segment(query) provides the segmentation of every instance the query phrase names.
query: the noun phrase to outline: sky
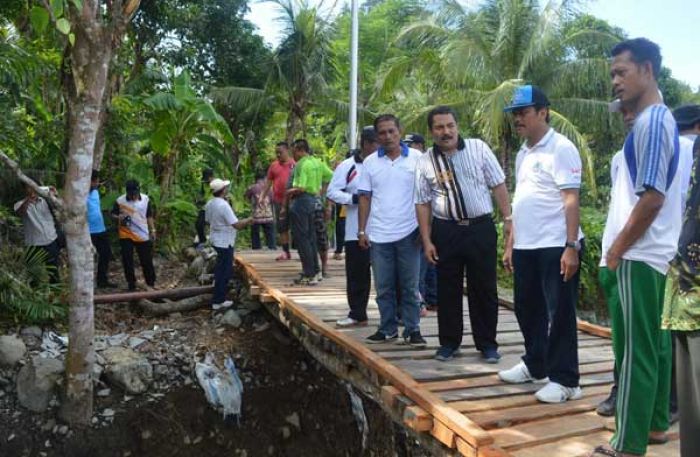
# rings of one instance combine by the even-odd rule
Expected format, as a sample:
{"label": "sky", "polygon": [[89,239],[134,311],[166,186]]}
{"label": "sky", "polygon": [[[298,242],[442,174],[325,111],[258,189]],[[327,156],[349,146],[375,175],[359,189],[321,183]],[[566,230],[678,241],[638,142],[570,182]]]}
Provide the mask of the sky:
{"label": "sky", "polygon": [[[700,10],[697,0],[590,0],[583,6],[584,10],[625,30],[630,37],[645,36],[660,45],[664,65],[670,68],[674,77],[689,84],[696,91],[700,86],[700,54],[699,50],[700,38],[697,34],[697,29],[700,24]],[[258,27],[259,32],[269,44],[273,46],[279,43],[281,28],[275,19],[279,16],[278,6],[268,2],[250,2],[251,11],[246,17]],[[343,4],[343,0],[337,0],[336,11]],[[333,0],[326,0],[325,4],[334,4]],[[467,4],[477,3],[474,1],[463,1]],[[310,0],[312,4],[321,0]]]}

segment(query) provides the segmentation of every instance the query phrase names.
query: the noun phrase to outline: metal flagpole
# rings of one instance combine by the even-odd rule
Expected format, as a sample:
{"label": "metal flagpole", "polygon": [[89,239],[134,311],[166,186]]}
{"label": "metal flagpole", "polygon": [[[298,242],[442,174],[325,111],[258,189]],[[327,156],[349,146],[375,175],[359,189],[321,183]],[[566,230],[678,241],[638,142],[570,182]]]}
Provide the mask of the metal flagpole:
{"label": "metal flagpole", "polygon": [[359,17],[358,12],[358,6],[359,0],[352,0],[351,5],[352,24],[351,27],[351,46],[350,55],[351,60],[350,81],[350,91],[349,130],[350,149],[357,149],[357,110],[358,56]]}

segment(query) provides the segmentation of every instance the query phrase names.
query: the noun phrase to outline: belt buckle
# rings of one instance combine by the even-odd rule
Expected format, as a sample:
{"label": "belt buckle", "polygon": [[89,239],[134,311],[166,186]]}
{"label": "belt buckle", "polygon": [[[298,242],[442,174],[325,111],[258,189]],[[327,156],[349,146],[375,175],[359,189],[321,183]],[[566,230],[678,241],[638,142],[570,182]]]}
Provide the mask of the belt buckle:
{"label": "belt buckle", "polygon": [[457,224],[461,226],[469,226],[470,224],[470,220],[468,219],[465,219],[457,221]]}

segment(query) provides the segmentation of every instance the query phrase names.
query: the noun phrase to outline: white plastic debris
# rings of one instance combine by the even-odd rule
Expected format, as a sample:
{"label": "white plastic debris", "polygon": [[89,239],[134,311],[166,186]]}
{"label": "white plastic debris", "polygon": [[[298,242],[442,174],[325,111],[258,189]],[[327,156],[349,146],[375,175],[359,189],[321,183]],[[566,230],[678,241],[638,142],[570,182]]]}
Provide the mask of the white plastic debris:
{"label": "white plastic debris", "polygon": [[362,446],[363,450],[366,449],[367,439],[368,439],[369,427],[364,410],[362,400],[354,391],[351,385],[347,383],[347,390],[349,394],[351,402],[352,411],[358,426],[358,428],[362,436]]}
{"label": "white plastic debris", "polygon": [[61,336],[51,331],[43,332],[40,356],[44,358],[60,358],[62,353],[66,352],[68,344],[68,336]]}
{"label": "white plastic debris", "polygon": [[203,389],[208,402],[215,408],[223,410],[223,416],[225,420],[231,416],[236,417],[239,422],[240,420],[243,386],[233,361],[231,357],[227,357],[224,363],[226,370],[221,370],[214,364],[214,357],[211,353],[207,353],[204,362],[197,362],[195,368],[196,375],[199,383]]}

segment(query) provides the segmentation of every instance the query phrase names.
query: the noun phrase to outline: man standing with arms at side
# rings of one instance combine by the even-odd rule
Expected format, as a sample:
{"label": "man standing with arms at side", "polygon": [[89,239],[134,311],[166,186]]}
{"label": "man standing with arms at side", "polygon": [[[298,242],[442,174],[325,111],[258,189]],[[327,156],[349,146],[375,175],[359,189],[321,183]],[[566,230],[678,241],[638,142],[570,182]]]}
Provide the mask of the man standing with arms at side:
{"label": "man standing with arms at side", "polygon": [[97,267],[97,286],[101,288],[114,288],[118,285],[108,282],[108,276],[109,264],[112,258],[112,254],[109,237],[105,226],[104,219],[101,208],[99,189],[99,170],[93,170],[91,177],[91,186],[87,201],[87,219],[92,243],[96,250],[98,258]]}
{"label": "man standing with arms at side", "polygon": [[275,147],[275,151],[277,159],[270,165],[267,175],[267,185],[263,193],[261,198],[265,198],[271,188],[273,193],[272,198],[276,229],[280,236],[283,252],[275,259],[278,261],[290,260],[289,221],[284,207],[285,201],[285,194],[290,174],[295,165],[295,161],[290,156],[287,142],[278,142]]}
{"label": "man standing with arms at side", "polygon": [[300,285],[316,285],[322,278],[321,266],[319,262],[319,251],[318,238],[317,230],[318,220],[319,198],[332,178],[332,171],[325,163],[310,154],[310,148],[306,139],[298,139],[294,141],[293,152],[297,164],[294,170],[291,188],[286,191],[288,197],[292,199],[290,204],[289,217],[292,232],[302,264],[303,271],[300,277],[294,281]]}
{"label": "man standing with arms at side", "polygon": [[[401,129],[399,119],[390,113],[375,118],[374,125],[381,147],[363,162],[363,172],[360,178],[359,189],[358,243],[361,249],[369,249],[371,240],[371,258],[377,296],[376,300],[380,311],[380,324],[378,330],[366,339],[369,344],[395,341],[398,337],[397,307],[399,308],[404,325],[404,341],[414,347],[425,347],[426,343],[420,332],[420,306],[417,292],[420,248],[414,201],[415,169],[421,152],[411,149],[401,142]],[[397,288],[400,289],[401,303],[397,303]]]}
{"label": "man standing with arms at side", "polygon": [[624,106],[636,115],[634,126],[627,136],[620,168],[612,185],[611,200],[602,243],[602,254],[606,262],[600,273],[601,284],[607,297],[619,293],[619,302],[609,301],[616,366],[619,373],[616,413],[616,430],[610,442],[611,447],[599,446],[591,455],[625,456],[644,455],[649,442],[665,441],[669,422],[669,402],[671,359],[671,341],[669,332],[660,328],[667,270],[677,251],[681,222],[681,179],[676,179],[680,155],[678,131],[671,112],[663,104],[658,91],[657,78],[662,64],[659,46],[642,37],[618,43],[612,50],[611,78],[614,92]]}
{"label": "man standing with arms at side", "polygon": [[357,191],[363,168],[363,161],[378,148],[377,137],[373,126],[363,128],[360,139],[360,151],[355,151],[352,156],[339,164],[328,187],[328,198],[338,205],[344,205],[346,209],[345,265],[347,298],[350,309],[348,316],[335,322],[337,327],[367,326],[367,311],[371,282],[370,253],[369,249],[360,249],[358,242],[358,207],[359,197]]}
{"label": "man standing with arms at side", "polygon": [[497,275],[497,233],[492,217],[493,207],[491,193],[495,197],[505,222],[505,233],[509,235],[511,220],[509,197],[505,184],[505,175],[492,151],[482,140],[461,138],[455,112],[450,107],[440,106],[428,113],[428,125],[434,140],[434,146],[419,159],[416,171],[415,197],[416,209],[426,260],[437,267],[438,318],[440,345],[435,358],[446,362],[458,353],[463,333],[463,300],[464,274],[466,269],[468,302],[471,328],[476,348],[487,363],[498,363],[500,356],[496,339],[496,331],[498,316]]}
{"label": "man standing with arms at side", "polygon": [[576,309],[578,293],[581,242],[583,237],[579,224],[579,190],[581,183],[581,161],[578,151],[571,141],[550,127],[549,100],[541,89],[530,84],[516,88],[511,105],[504,110],[512,113],[516,133],[525,140],[516,158],[516,185],[513,206],[513,229],[504,256],[504,266],[514,272],[514,296],[515,312],[525,343],[525,353],[521,362],[510,369],[499,372],[499,378],[508,383],[547,383],[534,394],[538,400],[547,403],[558,403],[580,398]]}

